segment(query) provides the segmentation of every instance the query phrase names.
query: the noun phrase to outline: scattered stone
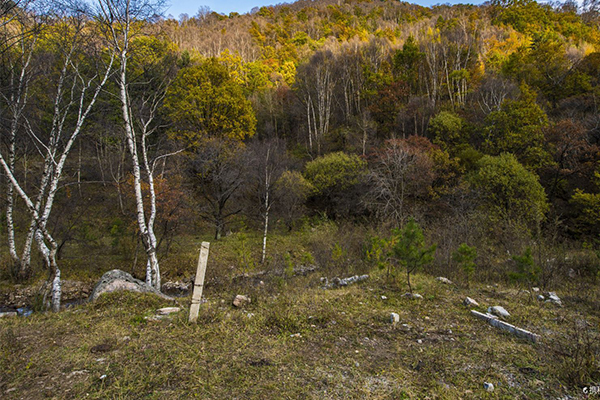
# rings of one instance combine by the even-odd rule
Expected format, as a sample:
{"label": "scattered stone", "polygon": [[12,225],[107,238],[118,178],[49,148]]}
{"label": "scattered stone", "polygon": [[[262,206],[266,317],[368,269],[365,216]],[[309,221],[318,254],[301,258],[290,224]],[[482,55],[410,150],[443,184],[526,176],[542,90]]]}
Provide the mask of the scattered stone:
{"label": "scattered stone", "polygon": [[165,299],[169,300],[173,300],[172,298],[162,293],[146,283],[134,278],[131,274],[117,269],[105,273],[101,278],[94,288],[89,298],[89,301],[95,301],[101,294],[119,291],[129,291],[141,293],[152,293]]}
{"label": "scattered stone", "polygon": [[505,309],[501,306],[492,306],[494,307],[489,307],[487,311],[489,313],[503,318],[507,318],[511,316],[510,315],[506,309]]}
{"label": "scattered stone", "polygon": [[165,307],[167,308],[162,308],[157,310],[157,313],[160,315],[168,315],[174,313],[178,313],[181,309],[178,307]]}
{"label": "scattered stone", "polygon": [[291,334],[290,337],[293,338],[300,338],[303,336],[299,333],[294,333],[296,334]]}
{"label": "scattered stone", "polygon": [[73,371],[68,374],[67,377],[67,378],[71,378],[75,376],[85,374],[90,372],[87,370],[76,370],[78,371]]}
{"label": "scattered stone", "polygon": [[479,303],[473,299],[469,297],[465,297],[467,298],[463,301],[463,304],[467,307],[478,307],[479,305]]}
{"label": "scattered stone", "polygon": [[387,300],[388,299],[387,296],[383,295],[381,296],[381,300]]}
{"label": "scattered stone", "polygon": [[[262,270],[250,273],[245,273],[232,277],[232,281],[245,281],[247,280],[252,281],[257,284],[259,280],[260,282],[260,278],[267,275],[267,271],[263,270]],[[283,271],[280,271],[280,274],[283,274]],[[231,266],[232,270],[235,267]]]}
{"label": "scattered stone", "polygon": [[418,339],[417,342],[418,344],[422,344],[424,342],[420,339]]}
{"label": "scattered stone", "polygon": [[541,290],[537,287],[533,287],[532,290],[534,292],[538,292]]}
{"label": "scattered stone", "polygon": [[8,311],[6,312],[0,312],[0,318],[13,317],[14,317],[18,315],[16,311]]}
{"label": "scattered stone", "polygon": [[400,317],[398,313],[392,312],[390,315],[390,322],[393,324],[395,324],[399,322],[400,321]]}
{"label": "scattered stone", "polygon": [[356,283],[363,281],[369,278],[369,275],[356,275],[349,277],[345,278],[341,278],[337,277],[333,278],[330,284],[327,278],[321,278],[321,283],[324,284],[323,288],[328,289],[343,287]]}
{"label": "scattered stone", "polygon": [[540,293],[537,297],[537,300],[540,301],[544,301],[545,299],[546,298],[542,295]]}
{"label": "scattered stone", "polygon": [[494,390],[495,389],[493,384],[492,383],[484,382],[484,389],[489,392],[493,392]]}
{"label": "scattered stone", "polygon": [[417,293],[406,293],[402,296],[404,297],[412,299],[423,299],[423,296]]}
{"label": "scattered stone", "polygon": [[106,379],[108,377],[106,376],[108,375],[104,374],[100,376],[99,379],[102,380]]}
{"label": "scattered stone", "polygon": [[236,295],[232,302],[233,306],[237,307],[239,308],[251,303],[251,301],[250,297],[243,295]]}
{"label": "scattered stone", "polygon": [[300,265],[295,267],[294,266],[293,271],[294,275],[299,275],[304,276],[317,270],[319,268],[318,267],[314,265],[310,265],[306,266],[304,265]]}
{"label": "scattered stone", "polygon": [[562,302],[560,298],[557,296],[555,292],[549,292],[544,294],[549,298],[545,301],[561,306],[562,306]]}
{"label": "scattered stone", "polygon": [[190,282],[187,283],[178,281],[176,282],[168,281],[163,284],[161,288],[161,292],[171,295],[181,295],[188,294],[193,284]]}
{"label": "scattered stone", "polygon": [[452,281],[444,277],[438,277],[434,279],[440,283],[452,285],[453,283]]}

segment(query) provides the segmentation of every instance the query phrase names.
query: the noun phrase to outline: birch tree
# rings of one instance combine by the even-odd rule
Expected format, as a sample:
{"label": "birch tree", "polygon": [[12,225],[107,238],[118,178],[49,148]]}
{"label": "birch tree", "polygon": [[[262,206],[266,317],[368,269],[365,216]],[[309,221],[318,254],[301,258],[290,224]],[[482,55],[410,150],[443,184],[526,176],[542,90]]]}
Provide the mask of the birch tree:
{"label": "birch tree", "polygon": [[275,184],[279,179],[284,170],[285,143],[277,139],[264,142],[256,142],[250,149],[252,160],[251,160],[254,178],[254,193],[258,200],[259,206],[260,216],[263,226],[263,235],[261,259],[261,264],[265,262],[267,251],[267,240],[269,229],[270,214],[276,201],[275,190]]}
{"label": "birch tree", "polygon": [[[29,80],[23,77],[27,74],[31,52],[21,69],[18,80],[19,89],[16,96],[4,98],[17,118],[11,126],[21,126],[43,159],[43,167],[36,189],[30,190],[19,180],[14,167],[14,148],[10,139],[18,132],[16,127],[9,132],[9,152],[0,152],[0,163],[12,189],[23,200],[30,215],[31,220],[20,260],[19,275],[28,275],[33,240],[37,243],[52,282],[52,309],[57,312],[60,308],[61,288],[60,271],[56,259],[58,245],[46,227],[69,154],[111,72],[112,58],[105,64],[99,62],[99,69],[94,70],[88,60],[101,61],[96,56],[100,50],[91,39],[94,33],[86,14],[86,6],[82,3],[71,2],[63,4],[61,10],[52,12],[52,31],[45,35],[44,46],[52,57],[45,58],[47,71],[43,78],[56,77],[49,86],[44,78],[45,86],[51,88],[50,97],[52,106],[47,110],[42,109],[37,112],[40,117],[39,123],[23,111],[27,102]],[[10,254],[16,256],[15,245]]]}
{"label": "birch tree", "polygon": [[[135,194],[137,221],[140,236],[147,255],[146,272],[146,283],[160,290],[161,284],[159,262],[157,255],[157,241],[154,229],[157,213],[154,177],[157,161],[170,155],[166,154],[151,158],[148,139],[157,132],[156,118],[159,106],[162,102],[168,82],[154,82],[160,89],[141,100],[140,107],[134,107],[135,100],[132,95],[132,79],[128,64],[133,54],[132,44],[136,38],[143,36],[142,28],[144,24],[161,14],[165,3],[160,0],[97,0],[98,12],[112,54],[117,58],[119,65],[116,77],[125,137],[132,165],[133,189]],[[147,186],[148,196],[143,195],[142,185]]]}
{"label": "birch tree", "polygon": [[[5,71],[1,79],[3,88],[0,92],[2,103],[2,118],[5,122],[2,131],[2,135],[6,143],[6,160],[10,169],[14,175],[17,149],[17,134],[23,119],[23,115],[28,102],[29,86],[32,76],[30,65],[36,44],[40,25],[35,14],[28,16],[22,13],[14,14],[18,9],[2,2],[2,8],[4,12],[0,19],[4,22],[0,25],[2,32],[2,64]],[[25,278],[29,263],[21,264],[21,259],[18,255],[15,242],[14,207],[14,192],[13,185],[8,181],[6,185],[6,216],[8,248],[12,263],[11,273],[21,280]],[[6,29],[10,25],[10,29]]]}
{"label": "birch tree", "polygon": [[327,50],[317,52],[311,59],[309,63],[299,69],[297,79],[300,99],[305,109],[306,123],[308,134],[308,146],[311,153],[316,151],[317,156],[321,154],[321,147],[323,138],[329,131],[334,98],[333,93],[337,81],[333,73],[333,69],[334,57],[332,51]]}

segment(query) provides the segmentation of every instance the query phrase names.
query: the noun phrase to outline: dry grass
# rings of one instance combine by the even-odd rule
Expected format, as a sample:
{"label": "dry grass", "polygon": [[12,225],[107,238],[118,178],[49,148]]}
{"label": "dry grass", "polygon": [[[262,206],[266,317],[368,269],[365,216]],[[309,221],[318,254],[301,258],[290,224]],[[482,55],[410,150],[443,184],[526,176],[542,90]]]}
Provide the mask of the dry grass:
{"label": "dry grass", "polygon": [[[265,285],[235,285],[209,288],[206,293],[209,302],[202,307],[198,324],[188,325],[185,310],[169,319],[154,321],[146,318],[154,315],[155,309],[170,304],[157,298],[124,293],[105,296],[97,302],[57,314],[35,314],[31,317],[0,320],[0,394],[6,399],[79,399],[163,398],[242,399],[301,399],[502,398],[555,398],[566,395],[581,396],[581,386],[565,384],[564,365],[550,350],[551,340],[534,345],[498,331],[471,316],[461,303],[466,294],[478,300],[482,306],[501,304],[514,315],[511,322],[549,338],[569,333],[572,325],[564,321],[587,319],[590,334],[597,340],[599,323],[597,289],[573,296],[560,292],[566,304],[563,308],[536,301],[515,289],[478,285],[468,290],[442,284],[425,275],[415,275],[415,286],[425,299],[417,301],[402,298],[403,290],[387,284],[376,272],[367,283],[335,290],[323,290],[318,287],[318,275],[268,280]],[[245,310],[234,309],[229,303],[236,293],[249,294],[254,301]],[[400,324],[394,326],[389,321],[390,311],[400,314]],[[483,381],[494,383],[496,390],[492,393],[484,392]],[[181,304],[186,308],[188,299],[182,299]]]}

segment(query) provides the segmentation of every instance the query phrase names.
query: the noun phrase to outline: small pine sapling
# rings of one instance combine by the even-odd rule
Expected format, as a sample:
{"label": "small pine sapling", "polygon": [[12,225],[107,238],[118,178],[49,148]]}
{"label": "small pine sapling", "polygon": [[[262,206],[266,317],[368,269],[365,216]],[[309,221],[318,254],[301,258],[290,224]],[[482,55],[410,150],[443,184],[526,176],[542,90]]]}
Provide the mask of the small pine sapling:
{"label": "small pine sapling", "polygon": [[470,246],[463,242],[452,255],[453,262],[456,262],[463,271],[465,275],[467,287],[469,287],[470,282],[474,273],[476,265],[474,261],[477,256],[477,252],[475,247]]}
{"label": "small pine sapling", "polygon": [[512,257],[516,263],[517,271],[509,274],[510,278],[516,281],[527,284],[531,294],[533,285],[539,281],[541,270],[540,266],[535,263],[532,253],[531,247],[527,247],[522,255],[516,255]]}
{"label": "small pine sapling", "polygon": [[366,249],[365,254],[366,261],[376,266],[381,270],[386,269],[388,282],[392,274],[391,265],[388,261],[389,248],[391,240],[388,240],[375,236],[370,239],[370,243],[368,248]]}
{"label": "small pine sapling", "polygon": [[436,245],[428,246],[426,244],[422,230],[414,220],[411,218],[403,229],[394,229],[392,239],[394,243],[391,249],[392,257],[398,262],[406,268],[407,282],[410,293],[412,293],[412,287],[410,281],[410,275],[418,269],[425,265],[429,264],[433,259],[434,254],[436,250]]}

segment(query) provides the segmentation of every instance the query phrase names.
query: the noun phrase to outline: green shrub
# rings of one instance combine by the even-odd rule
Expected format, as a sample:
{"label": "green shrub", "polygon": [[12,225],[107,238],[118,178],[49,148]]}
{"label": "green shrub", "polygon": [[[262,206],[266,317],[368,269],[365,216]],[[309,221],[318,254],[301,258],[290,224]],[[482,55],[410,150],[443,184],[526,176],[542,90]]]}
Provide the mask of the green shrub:
{"label": "green shrub", "polygon": [[475,269],[476,265],[474,261],[477,256],[477,252],[475,247],[472,247],[463,242],[452,255],[453,261],[457,263],[464,273],[466,278],[467,285],[468,287]]}
{"label": "green shrub", "polygon": [[470,182],[475,190],[480,194],[482,203],[481,208],[494,223],[503,220],[510,220],[532,226],[543,219],[549,207],[544,189],[540,183],[538,177],[518,162],[514,155],[507,153],[497,156],[484,156],[480,161],[480,169],[470,177]]}

